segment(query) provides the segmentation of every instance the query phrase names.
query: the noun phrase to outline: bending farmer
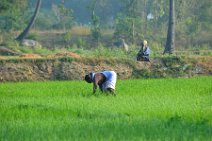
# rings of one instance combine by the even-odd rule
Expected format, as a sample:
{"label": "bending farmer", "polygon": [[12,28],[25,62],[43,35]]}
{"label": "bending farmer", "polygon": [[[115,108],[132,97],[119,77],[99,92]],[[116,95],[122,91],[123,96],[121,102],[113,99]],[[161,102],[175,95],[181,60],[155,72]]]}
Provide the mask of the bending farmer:
{"label": "bending farmer", "polygon": [[93,93],[95,93],[98,86],[99,86],[99,87],[102,92],[108,92],[113,94],[114,96],[115,94],[115,87],[117,79],[117,74],[113,71],[102,71],[104,72],[90,73],[86,75],[85,76],[85,81],[89,83],[93,83]]}

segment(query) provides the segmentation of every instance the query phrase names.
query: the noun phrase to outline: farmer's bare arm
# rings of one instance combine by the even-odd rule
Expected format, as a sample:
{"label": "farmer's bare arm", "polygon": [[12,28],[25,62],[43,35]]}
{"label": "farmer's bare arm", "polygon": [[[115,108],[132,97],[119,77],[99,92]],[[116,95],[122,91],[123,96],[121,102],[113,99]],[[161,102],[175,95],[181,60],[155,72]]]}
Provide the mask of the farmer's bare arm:
{"label": "farmer's bare arm", "polygon": [[96,91],[99,81],[100,77],[99,74],[96,74],[94,78],[93,85],[93,93],[96,93]]}
{"label": "farmer's bare arm", "polygon": [[[100,88],[101,86],[105,80],[105,79],[104,75],[100,73],[96,73],[94,78],[93,85],[93,93],[95,93],[98,86],[99,84]],[[102,90],[103,89],[101,89],[101,90]]]}

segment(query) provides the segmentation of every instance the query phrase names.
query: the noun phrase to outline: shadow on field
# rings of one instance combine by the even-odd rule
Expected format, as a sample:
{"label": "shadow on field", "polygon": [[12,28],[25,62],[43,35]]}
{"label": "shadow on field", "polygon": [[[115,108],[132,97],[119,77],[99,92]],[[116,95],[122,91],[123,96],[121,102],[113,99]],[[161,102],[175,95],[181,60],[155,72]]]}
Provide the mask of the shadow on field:
{"label": "shadow on field", "polygon": [[33,105],[24,104],[20,104],[14,107],[15,108],[19,108],[17,109],[22,110],[27,109],[25,110],[30,109],[36,109],[45,110],[49,110],[49,107],[47,107],[44,105],[37,104]]}
{"label": "shadow on field", "polygon": [[103,97],[107,96],[108,98],[108,96],[115,97],[111,94],[110,94],[102,92],[98,92],[94,94],[92,92],[88,93],[87,92],[85,93],[81,93],[80,96],[88,98],[91,97]]}

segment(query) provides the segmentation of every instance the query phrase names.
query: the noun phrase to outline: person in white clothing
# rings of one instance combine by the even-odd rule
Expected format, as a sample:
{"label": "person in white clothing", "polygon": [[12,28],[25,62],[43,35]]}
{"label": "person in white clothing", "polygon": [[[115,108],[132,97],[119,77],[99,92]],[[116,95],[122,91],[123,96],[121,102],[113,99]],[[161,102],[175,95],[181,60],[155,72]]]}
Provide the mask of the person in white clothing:
{"label": "person in white clothing", "polygon": [[99,86],[99,87],[102,92],[109,92],[113,94],[114,96],[115,94],[115,89],[117,78],[117,74],[113,71],[102,71],[104,72],[90,73],[86,75],[85,76],[85,81],[89,83],[93,83],[93,93],[95,93],[98,86]]}

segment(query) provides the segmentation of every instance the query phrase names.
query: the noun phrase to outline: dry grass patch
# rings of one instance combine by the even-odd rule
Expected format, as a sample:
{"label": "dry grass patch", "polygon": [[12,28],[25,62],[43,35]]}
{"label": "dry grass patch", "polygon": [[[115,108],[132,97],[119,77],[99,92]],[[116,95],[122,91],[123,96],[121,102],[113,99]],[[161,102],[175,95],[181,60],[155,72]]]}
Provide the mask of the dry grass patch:
{"label": "dry grass patch", "polygon": [[4,57],[0,56],[0,60],[6,59]]}
{"label": "dry grass patch", "polygon": [[41,56],[37,54],[30,53],[28,54],[23,54],[19,57],[24,58],[31,58],[36,59],[43,58]]}
{"label": "dry grass patch", "polygon": [[76,35],[86,36],[90,34],[90,29],[88,27],[80,26],[76,26],[71,29],[71,33],[75,34]]}
{"label": "dry grass patch", "polygon": [[79,54],[71,52],[58,52],[60,53],[52,54],[48,55],[47,58],[52,58],[65,57],[78,58],[76,59],[81,58]]}
{"label": "dry grass patch", "polygon": [[198,57],[198,61],[199,59],[198,64],[198,65],[203,67],[204,68],[208,68],[206,69],[210,72],[212,72],[212,57],[208,56],[209,57]]}

